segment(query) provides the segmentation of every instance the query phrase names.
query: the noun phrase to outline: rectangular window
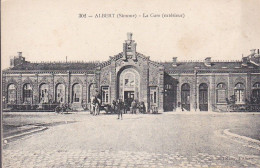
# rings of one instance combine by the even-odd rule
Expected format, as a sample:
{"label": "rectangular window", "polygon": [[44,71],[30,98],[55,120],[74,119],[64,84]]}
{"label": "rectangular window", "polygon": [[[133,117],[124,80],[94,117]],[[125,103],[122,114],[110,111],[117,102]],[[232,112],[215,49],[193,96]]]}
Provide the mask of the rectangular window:
{"label": "rectangular window", "polygon": [[217,103],[226,103],[226,90],[217,90]]}
{"label": "rectangular window", "polygon": [[108,86],[104,86],[103,88],[102,86],[102,103],[107,104],[109,103],[109,87]]}
{"label": "rectangular window", "polygon": [[150,87],[150,101],[151,105],[156,105],[157,103],[157,87]]}

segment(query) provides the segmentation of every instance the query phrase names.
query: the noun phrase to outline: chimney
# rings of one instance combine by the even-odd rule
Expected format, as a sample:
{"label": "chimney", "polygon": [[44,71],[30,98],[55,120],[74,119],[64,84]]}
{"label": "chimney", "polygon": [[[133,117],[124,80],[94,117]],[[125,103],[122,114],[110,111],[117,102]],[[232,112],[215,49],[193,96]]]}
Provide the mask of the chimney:
{"label": "chimney", "polygon": [[205,65],[207,66],[211,66],[211,57],[207,57],[205,60]]}
{"label": "chimney", "polygon": [[257,53],[256,57],[259,57],[260,55],[260,50],[258,49],[257,48]]}
{"label": "chimney", "polygon": [[248,61],[248,57],[242,57],[242,66],[247,66]]}
{"label": "chimney", "polygon": [[21,57],[22,57],[22,52],[18,52],[18,56]]}
{"label": "chimney", "polygon": [[257,49],[252,49],[250,50],[252,55],[256,54],[255,53],[255,50]]}
{"label": "chimney", "polygon": [[173,57],[172,60],[173,61],[172,66],[175,67],[177,66],[177,57]]}

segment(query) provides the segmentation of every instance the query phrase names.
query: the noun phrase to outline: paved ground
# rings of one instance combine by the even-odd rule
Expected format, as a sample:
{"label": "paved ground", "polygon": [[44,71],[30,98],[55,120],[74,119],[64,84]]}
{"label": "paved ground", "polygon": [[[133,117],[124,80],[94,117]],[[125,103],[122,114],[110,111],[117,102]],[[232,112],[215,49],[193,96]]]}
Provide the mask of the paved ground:
{"label": "paved ground", "polygon": [[[229,129],[230,132],[235,133],[241,132],[250,137],[255,139],[259,138],[260,118],[260,114],[230,113],[218,114],[220,113],[172,113],[153,115],[125,115],[123,120],[117,120],[115,115],[110,115],[92,116],[86,113],[78,113],[67,115],[56,115],[52,113],[43,113],[36,115],[29,113],[24,113],[18,117],[15,115],[4,116],[4,121],[7,126],[10,123],[25,123],[30,122],[31,124],[48,123],[47,130],[33,134],[8,142],[4,147],[3,153],[4,167],[260,167],[260,143],[253,142],[249,142],[235,138],[225,134],[224,130]],[[50,123],[57,123],[61,123],[54,126]],[[243,132],[250,131],[250,133]]]}

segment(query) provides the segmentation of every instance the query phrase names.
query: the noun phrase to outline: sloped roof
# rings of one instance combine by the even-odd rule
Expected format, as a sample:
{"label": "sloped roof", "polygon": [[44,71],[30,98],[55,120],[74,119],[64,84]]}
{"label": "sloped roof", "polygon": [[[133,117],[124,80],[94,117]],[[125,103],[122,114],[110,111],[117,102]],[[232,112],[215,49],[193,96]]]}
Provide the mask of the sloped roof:
{"label": "sloped roof", "polygon": [[44,63],[34,63],[26,62],[26,63],[18,65],[9,69],[10,70],[79,70],[92,71],[94,70],[97,63],[83,62],[62,62]]}
{"label": "sloped roof", "polygon": [[177,62],[177,66],[172,66],[173,62],[165,62],[161,63],[164,67],[166,72],[167,71],[184,71],[197,69],[200,70],[237,70],[256,69],[260,69],[260,68],[254,65],[255,64],[250,64],[247,66],[242,66],[242,62],[236,61],[238,62],[211,62],[211,66],[206,66],[204,62]]}

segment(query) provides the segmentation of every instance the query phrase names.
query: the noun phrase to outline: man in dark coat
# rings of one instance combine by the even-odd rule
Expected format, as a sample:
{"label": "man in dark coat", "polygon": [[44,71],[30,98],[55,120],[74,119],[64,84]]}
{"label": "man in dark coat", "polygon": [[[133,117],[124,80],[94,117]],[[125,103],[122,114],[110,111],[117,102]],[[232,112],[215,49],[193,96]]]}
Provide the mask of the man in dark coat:
{"label": "man in dark coat", "polygon": [[122,99],[118,99],[116,105],[117,115],[118,113],[118,118],[119,120],[121,115],[121,121],[123,118],[122,119],[123,109],[123,105],[124,105],[122,101],[120,100]]}

